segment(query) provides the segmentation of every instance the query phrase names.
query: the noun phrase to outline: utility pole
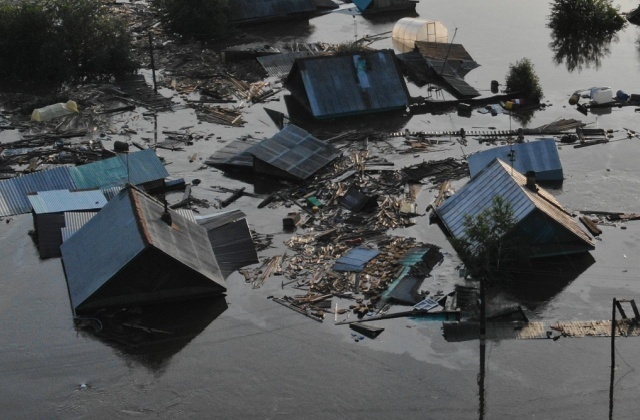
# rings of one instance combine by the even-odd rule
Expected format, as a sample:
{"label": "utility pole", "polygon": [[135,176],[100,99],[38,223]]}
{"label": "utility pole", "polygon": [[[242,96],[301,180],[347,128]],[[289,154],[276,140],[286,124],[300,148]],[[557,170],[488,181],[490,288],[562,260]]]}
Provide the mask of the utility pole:
{"label": "utility pole", "polygon": [[616,322],[616,305],[618,304],[616,298],[613,298],[612,309],[611,334],[611,366],[610,379],[609,402],[609,419],[613,420],[614,390],[615,366],[615,344]]}
{"label": "utility pole", "polygon": [[153,43],[152,34],[150,30],[148,33],[149,44],[150,58],[150,63],[151,65],[153,82],[154,92],[157,93],[157,85],[156,80],[155,67],[153,49]]}

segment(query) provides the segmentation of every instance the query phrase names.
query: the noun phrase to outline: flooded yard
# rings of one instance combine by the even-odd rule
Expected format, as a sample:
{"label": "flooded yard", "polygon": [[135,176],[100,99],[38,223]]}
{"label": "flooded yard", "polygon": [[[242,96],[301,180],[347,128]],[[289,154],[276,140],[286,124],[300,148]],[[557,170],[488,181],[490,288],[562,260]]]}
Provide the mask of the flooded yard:
{"label": "flooded yard", "polygon": [[[0,414],[7,418],[339,418],[528,419],[635,418],[637,390],[640,384],[637,338],[617,338],[613,406],[610,397],[610,339],[599,337],[487,341],[485,353],[477,341],[449,342],[442,337],[441,323],[407,317],[375,322],[386,329],[377,339],[357,338],[347,325],[334,325],[333,314],[320,323],[275,303],[271,298],[288,292],[281,276],[273,276],[256,289],[237,271],[226,279],[226,297],[187,305],[167,305],[166,311],[132,314],[132,323],[144,317],[157,319],[169,333],[149,346],[140,345],[141,332],[117,331],[116,341],[75,327],[63,266],[58,258],[43,260],[27,232],[33,228],[32,215],[24,214],[0,219],[0,310]],[[577,52],[569,58],[553,53],[551,32],[546,26],[550,3],[519,0],[421,0],[415,9],[418,16],[442,22],[449,30],[449,41],[462,44],[479,65],[464,80],[488,97],[493,79],[503,85],[510,65],[525,57],[532,61],[544,92],[543,108],[536,110],[526,127],[539,127],[563,119],[580,119],[587,127],[611,130],[610,142],[581,148],[558,143],[565,182],[550,191],[569,211],[640,212],[638,161],[640,138],[627,136],[627,130],[640,131],[637,107],[627,106],[584,115],[568,102],[572,92],[596,86],[640,94],[637,72],[640,68],[640,27],[628,24],[611,43],[594,47],[589,60]],[[202,164],[213,153],[241,136],[270,137],[280,131],[265,111],[265,107],[290,115],[282,90],[272,101],[242,107],[243,128],[202,122],[188,106],[158,114],[156,121],[139,110],[114,115],[110,125],[131,131],[109,135],[109,142],[151,140],[158,132],[188,130],[197,139],[179,151],[157,150],[172,178],[182,178],[193,184],[192,197],[214,204],[229,197],[217,187],[248,192],[228,207],[242,209],[252,231],[271,237],[272,246],[258,253],[260,260],[285,253],[291,235],[281,224],[290,207],[257,208],[265,196],[258,185]],[[557,264],[546,262],[526,271],[516,286],[489,289],[489,306],[521,305],[532,322],[611,320],[612,300],[640,298],[639,265],[640,221],[604,225],[589,258],[568,257]],[[344,131],[374,129],[381,132],[506,131],[522,127],[518,120],[502,113],[495,115],[473,111],[468,118],[455,113],[363,117],[323,121],[307,128],[329,137]],[[272,45],[282,42],[346,42],[368,35],[388,34],[403,12],[368,18],[335,12],[303,22],[246,27],[246,40]],[[459,271],[460,261],[438,225],[429,223],[427,209],[438,193],[434,185],[424,185],[418,198],[416,224],[389,232],[441,247],[444,258],[425,281],[431,291],[466,283]],[[453,140],[424,152],[402,153],[405,138],[397,136],[382,142],[357,143],[344,150],[364,148],[393,162],[395,170],[425,161],[464,157],[493,145],[469,135],[465,144]],[[440,95],[409,83],[411,96]],[[390,38],[385,37],[370,44],[375,49],[393,48]],[[1,143],[19,139],[17,131],[0,131]],[[637,2],[626,0],[615,3],[625,12],[638,6]],[[160,93],[168,98],[176,92],[161,86]],[[171,193],[168,201],[179,202],[182,193]],[[468,182],[468,177],[454,182],[456,189]],[[201,215],[215,211],[199,205]],[[149,82],[150,70],[142,71]]]}

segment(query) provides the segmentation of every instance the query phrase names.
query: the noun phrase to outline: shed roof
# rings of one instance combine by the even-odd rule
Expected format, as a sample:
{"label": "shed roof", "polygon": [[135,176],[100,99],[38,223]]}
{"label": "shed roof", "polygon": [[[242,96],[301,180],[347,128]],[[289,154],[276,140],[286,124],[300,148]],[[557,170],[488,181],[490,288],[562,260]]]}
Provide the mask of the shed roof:
{"label": "shed roof", "polygon": [[287,79],[287,86],[301,103],[305,106],[314,117],[319,119],[402,109],[409,104],[409,94],[393,50],[375,51],[312,57],[297,59]]}
{"label": "shed roof", "polygon": [[231,13],[231,19],[237,23],[263,20],[267,20],[279,17],[286,17],[290,15],[310,13],[315,12],[316,5],[314,0],[234,0],[229,2]]}
{"label": "shed roof", "polygon": [[[134,187],[125,189],[63,244],[61,248],[71,303],[75,311],[87,306],[95,294],[106,305],[129,303],[148,303],[161,299],[167,300],[177,296],[184,297],[206,288],[222,292],[226,289],[207,236],[207,230],[169,209],[171,225],[160,219],[165,209],[163,205]],[[163,255],[160,262],[185,268],[197,278],[200,286],[195,288],[192,283],[185,287],[186,278],[167,278],[160,284],[155,284],[155,278],[126,277],[126,270],[130,268],[136,269],[137,264],[133,264],[150,248]],[[109,288],[109,282],[118,276],[123,289],[119,297],[118,291],[110,290],[107,296],[98,292]]]}
{"label": "shed roof", "polygon": [[300,180],[305,180],[343,154],[340,150],[325,142],[316,138],[306,131],[294,125],[289,125],[269,139],[264,140],[250,149],[249,151],[254,157],[275,167]]}
{"label": "shed roof", "polygon": [[65,212],[64,215],[65,227],[61,228],[62,240],[64,242],[76,233],[85,224],[99,212],[96,211],[92,211],[88,212]]}
{"label": "shed roof", "polygon": [[537,181],[563,181],[563,171],[555,140],[550,138],[524,143],[518,143],[511,145],[496,147],[469,155],[468,160],[470,173],[473,178],[485,167],[491,163],[494,159],[498,158],[514,167],[518,172],[523,173],[530,171],[535,171]]}
{"label": "shed roof", "polygon": [[34,193],[28,195],[28,199],[33,209],[34,213],[38,214],[49,213],[68,212],[84,210],[93,210],[102,208],[107,202],[105,196],[100,190],[80,191],[58,190],[53,190],[49,191],[42,191]]}
{"label": "shed roof", "polygon": [[494,197],[499,195],[512,206],[513,214],[517,225],[533,212],[539,210],[554,220],[568,232],[574,236],[576,240],[584,244],[586,248],[593,249],[594,243],[587,233],[586,234],[553,196],[541,187],[535,192],[526,187],[526,177],[501,160],[496,159],[439,207],[435,210],[454,238],[464,238],[466,234],[464,224],[466,216],[475,217],[492,206]]}
{"label": "shed roof", "polygon": [[30,212],[32,207],[26,195],[35,192],[66,189],[70,190],[93,189],[97,188],[106,189],[117,186],[123,186],[128,182],[136,185],[165,178],[169,175],[165,167],[152,149],[131,153],[126,156],[118,156],[101,161],[75,167],[59,167],[5,180],[0,181],[0,216],[6,216]]}
{"label": "shed roof", "polygon": [[349,250],[345,255],[337,259],[333,267],[333,271],[347,271],[358,272],[363,271],[367,263],[379,255],[380,251],[375,249],[371,249],[360,247]]}

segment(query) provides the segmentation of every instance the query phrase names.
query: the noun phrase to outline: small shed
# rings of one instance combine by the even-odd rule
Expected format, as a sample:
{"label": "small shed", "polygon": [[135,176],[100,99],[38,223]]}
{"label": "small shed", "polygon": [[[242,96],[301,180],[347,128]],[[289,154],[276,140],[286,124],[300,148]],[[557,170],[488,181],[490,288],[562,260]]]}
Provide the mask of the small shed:
{"label": "small shed", "polygon": [[416,41],[425,41],[443,43],[448,43],[448,30],[445,25],[438,21],[434,21],[422,18],[411,18],[407,17],[399,20],[394,24],[392,32],[392,39],[394,47],[401,52],[409,52],[414,50],[416,45]]}
{"label": "small shed", "polygon": [[419,0],[353,0],[353,2],[359,10],[361,14],[365,15],[370,14],[387,12],[401,10],[414,10]]}
{"label": "small shed", "polygon": [[217,295],[226,292],[225,283],[212,251],[206,229],[170,209],[135,187],[126,187],[61,246],[62,257],[73,314],[91,313],[102,308],[139,305]]}
{"label": "small shed", "polygon": [[259,262],[255,244],[244,213],[240,209],[235,209],[202,216],[197,216],[195,219],[198,224],[206,229],[217,262],[222,274],[225,279],[233,272],[243,267]]}
{"label": "small shed", "polygon": [[256,173],[296,181],[304,181],[342,155],[341,151],[330,144],[316,138],[306,131],[294,125],[289,125],[269,139],[264,140],[250,149],[249,153],[253,155],[253,168]]}
{"label": "small shed", "polygon": [[471,177],[475,177],[479,173],[496,158],[500,159],[508,164],[513,166],[518,172],[523,173],[533,170],[536,174],[536,180],[540,182],[563,182],[563,171],[555,140],[551,138],[546,138],[535,141],[491,148],[491,149],[474,153],[468,156],[468,160]]}
{"label": "small shed", "polygon": [[303,18],[309,18],[315,13],[317,8],[315,0],[234,0],[229,2],[231,20],[237,25],[250,24],[281,20],[287,20]]}
{"label": "small shed", "polygon": [[285,86],[291,91],[293,97],[316,119],[324,119],[351,116],[406,109],[411,99],[396,56],[392,50],[373,51],[346,53],[329,56],[321,56],[302,58],[296,60],[285,82]]}
{"label": "small shed", "polygon": [[62,241],[61,229],[65,227],[65,212],[97,211],[106,205],[107,201],[103,193],[99,190],[83,191],[53,190],[34,193],[27,196],[32,208],[32,212],[39,253],[41,258],[61,257],[60,248]]}
{"label": "small shed", "polygon": [[466,237],[465,216],[475,217],[492,206],[495,197],[500,196],[511,205],[516,223],[513,229],[507,235],[518,239],[519,243],[530,250],[529,258],[534,258],[581,253],[595,249],[595,244],[591,237],[581,229],[572,217],[550,193],[537,185],[532,177],[528,178],[500,159],[496,159],[435,210],[449,234],[455,238],[462,239]]}

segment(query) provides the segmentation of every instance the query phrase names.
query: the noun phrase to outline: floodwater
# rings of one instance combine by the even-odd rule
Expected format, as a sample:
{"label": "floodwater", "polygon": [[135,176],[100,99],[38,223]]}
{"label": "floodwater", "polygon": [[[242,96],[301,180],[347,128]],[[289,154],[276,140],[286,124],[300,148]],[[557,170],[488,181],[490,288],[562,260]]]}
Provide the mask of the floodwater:
{"label": "floodwater", "polygon": [[[0,224],[0,317],[0,415],[4,418],[313,418],[324,419],[393,418],[448,419],[566,419],[637,418],[637,390],[640,386],[640,359],[636,358],[637,340],[617,338],[613,400],[610,395],[610,340],[601,338],[488,342],[482,359],[478,342],[448,343],[441,337],[440,324],[396,318],[379,323],[387,329],[377,339],[355,342],[348,327],[316,322],[266,299],[284,294],[277,278],[254,290],[236,273],[227,279],[227,298],[164,308],[163,312],[131,315],[161,318],[171,337],[139,348],[141,335],[118,335],[114,341],[74,327],[60,259],[40,260],[27,232],[33,226],[30,215],[10,217]],[[640,94],[637,72],[640,65],[639,28],[631,25],[619,33],[617,40],[597,49],[599,62],[589,61],[570,71],[565,61],[557,62],[549,45],[552,40],[545,25],[549,2],[518,0],[422,0],[417,9],[419,16],[443,22],[449,28],[449,39],[464,46],[480,65],[464,79],[487,95],[491,80],[503,81],[509,65],[526,56],[533,62],[544,91],[547,108],[536,112],[528,126],[533,128],[563,118],[577,118],[593,127],[612,129],[618,141],[577,149],[563,145],[560,154],[566,180],[554,194],[570,210],[639,211],[637,159],[640,154],[640,139],[627,139],[623,128],[640,131],[640,124],[632,106],[601,115],[582,115],[566,103],[572,92],[593,86],[604,86]],[[564,265],[566,273],[558,273],[556,266],[542,264],[514,290],[492,291],[489,304],[520,303],[534,321],[610,319],[612,298],[632,299],[640,296],[639,264],[640,222],[633,222],[604,228],[589,261],[570,259]],[[245,109],[246,126],[242,129],[199,123],[188,109],[158,116],[158,130],[189,128],[192,132],[215,135],[180,152],[160,151],[172,176],[203,180],[193,191],[194,196],[212,201],[225,196],[212,191],[209,186],[253,187],[188,159],[195,154],[202,160],[224,144],[245,134],[268,136],[278,131],[258,104]],[[344,42],[363,35],[386,33],[403,14],[371,19],[334,13],[303,24],[256,27],[255,34],[270,44],[278,40]],[[474,113],[471,118],[426,114],[390,121],[376,117],[381,130],[439,131],[493,126],[502,131],[518,125],[506,115],[491,116]],[[456,259],[440,230],[422,217],[415,226],[395,232],[442,246],[449,254],[425,287],[439,290],[459,282]],[[274,235],[274,248],[261,253],[261,257],[279,254],[288,235],[281,230],[281,220],[288,209],[272,212],[255,208],[259,200],[244,196],[234,204],[245,212],[254,231]],[[428,154],[393,156],[397,166],[471,153],[488,147],[470,139],[467,146],[449,145]],[[134,113],[114,116],[114,126],[126,124],[142,137],[153,137],[153,120]],[[327,123],[326,131],[371,125],[371,119],[339,124]],[[425,186],[420,198],[423,209],[434,197]],[[616,1],[624,12],[637,6],[637,1]],[[374,153],[389,154],[388,145],[368,145]],[[268,103],[268,107],[286,112],[284,101]],[[377,48],[392,48],[389,38],[372,44]],[[426,96],[426,91],[411,86],[412,94]],[[3,132],[0,141],[8,141],[14,133]],[[401,146],[401,138],[389,142]]]}

